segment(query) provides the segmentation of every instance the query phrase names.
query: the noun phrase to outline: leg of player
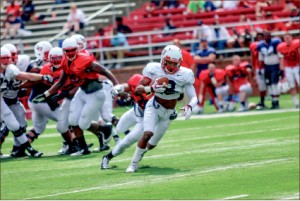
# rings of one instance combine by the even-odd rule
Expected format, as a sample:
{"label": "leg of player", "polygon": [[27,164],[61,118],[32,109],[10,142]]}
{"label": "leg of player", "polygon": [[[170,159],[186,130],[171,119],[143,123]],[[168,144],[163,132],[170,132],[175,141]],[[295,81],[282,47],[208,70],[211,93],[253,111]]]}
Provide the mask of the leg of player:
{"label": "leg of player", "polygon": [[265,103],[265,97],[267,92],[267,88],[265,80],[265,77],[264,73],[265,75],[264,69],[256,69],[256,81],[258,85],[259,92],[260,98],[260,102],[256,105],[256,109],[259,110],[261,110],[266,108]]}
{"label": "leg of player", "polygon": [[292,97],[293,103],[295,108],[299,108],[299,100],[297,94],[297,90],[295,82],[299,85],[299,67],[295,67],[291,68],[287,67],[285,69],[285,75],[289,84],[290,89],[290,93]]}
{"label": "leg of player", "polygon": [[133,129],[128,135],[126,135],[124,139],[122,139],[120,143],[115,146],[108,154],[103,156],[101,163],[101,169],[108,169],[109,167],[109,161],[113,158],[121,154],[128,148],[133,144],[138,141],[143,134],[143,125],[142,121],[138,123],[137,123]]}
{"label": "leg of player", "polygon": [[241,112],[248,111],[249,107],[248,109],[248,104],[247,99],[249,94],[250,95],[252,93],[252,89],[250,84],[248,83],[249,84],[245,84],[241,86],[240,87],[239,99],[240,101],[240,107],[238,111]]}
{"label": "leg of player", "polygon": [[226,86],[217,87],[215,91],[217,96],[218,112],[221,113],[225,111],[226,110],[225,108],[225,104],[224,97],[227,96],[228,96],[229,88],[229,86],[228,85],[224,85]]}
{"label": "leg of player", "polygon": [[91,132],[97,136],[99,143],[99,148],[95,150],[98,151],[103,151],[109,149],[109,146],[106,145],[109,140],[110,140],[112,131],[112,125],[110,124],[106,124],[103,122],[105,124],[100,125],[100,124],[96,122],[92,122],[90,127],[87,130]]}
{"label": "leg of player", "polygon": [[6,128],[5,124],[0,121],[0,158],[6,158],[10,156],[3,154],[2,154],[1,149],[3,142],[4,144],[5,139],[9,133],[9,131],[7,127]]}

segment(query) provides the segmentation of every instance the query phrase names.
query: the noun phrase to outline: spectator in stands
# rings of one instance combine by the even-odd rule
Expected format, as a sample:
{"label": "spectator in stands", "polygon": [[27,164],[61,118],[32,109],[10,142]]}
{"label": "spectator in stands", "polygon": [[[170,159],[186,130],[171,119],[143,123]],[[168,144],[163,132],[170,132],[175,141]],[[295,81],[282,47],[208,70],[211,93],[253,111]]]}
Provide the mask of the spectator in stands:
{"label": "spectator in stands", "polygon": [[123,24],[123,20],[122,17],[117,17],[115,21],[116,21],[116,24],[118,32],[125,33],[123,34],[132,33],[132,31],[129,26]]}
{"label": "spectator in stands", "polygon": [[[99,28],[97,32],[93,37],[97,37],[97,38],[98,39],[88,40],[87,39],[88,43],[87,44],[89,49],[93,49],[105,47],[109,47],[111,46],[110,43],[110,39],[108,38],[101,39],[99,38],[98,37],[102,37],[105,36],[105,33],[103,28]],[[95,52],[94,55],[96,59],[99,59],[99,52]]]}
{"label": "spectator in stands", "polygon": [[23,21],[27,22],[31,21],[32,22],[37,22],[42,20],[47,16],[43,15],[40,15],[36,14],[35,10],[35,6],[32,2],[32,0],[25,0],[23,6],[23,10],[21,16]]}
{"label": "spectator in stands", "polygon": [[[287,29],[284,23],[282,22],[277,22],[275,23],[271,23],[267,24],[267,31],[272,31],[270,32],[277,31],[287,31]],[[271,12],[267,12],[266,15],[266,20],[276,20],[280,18],[276,16]]]}
{"label": "spectator in stands", "polygon": [[6,20],[5,25],[5,29],[3,33],[2,38],[8,38],[10,37],[12,39],[18,36],[28,36],[32,34],[31,32],[26,30],[25,27],[25,26],[21,18],[19,17],[14,16],[14,14],[13,13],[9,13]]}
{"label": "spectator in stands", "polygon": [[262,8],[264,7],[268,7],[272,5],[273,1],[274,0],[257,0],[256,7],[255,6],[256,14],[256,15],[261,14],[263,14]]}
{"label": "spectator in stands", "polygon": [[297,8],[293,1],[289,0],[286,0],[283,10],[284,11],[289,11],[294,8],[296,8],[297,10]]}
{"label": "spectator in stands", "polygon": [[[165,26],[161,29],[164,31],[168,31],[174,29],[176,29],[176,26],[174,26],[171,20],[169,20],[171,19],[167,17],[165,20]],[[165,36],[172,35],[172,33],[164,33],[163,35]]]}
{"label": "spectator in stands", "polygon": [[218,27],[211,28],[211,33],[213,33],[208,36],[209,45],[215,48],[219,50],[224,50],[226,46],[227,42],[231,37],[228,31],[224,26],[220,25],[219,21],[217,18],[213,25],[217,26]]}
{"label": "spectator in stands", "polygon": [[230,1],[232,0],[229,1],[227,0],[225,1],[223,1],[223,9],[230,10],[236,9],[238,6],[240,2],[239,0]]}
{"label": "spectator in stands", "polygon": [[[128,50],[129,46],[127,40],[124,34],[118,31],[117,28],[114,28],[112,34],[113,37],[112,37],[110,41],[110,45],[113,47],[125,47],[126,49],[117,49],[116,53],[117,55],[117,59],[123,59],[124,57],[124,53],[127,48]],[[106,54],[106,56],[108,60],[112,60],[114,51],[107,51]],[[114,67],[118,69],[123,67],[123,63],[119,61],[117,65]],[[112,65],[111,65],[107,67],[110,68],[112,68]]]}
{"label": "spectator in stands", "polygon": [[[199,28],[200,29],[195,29],[193,32],[193,39],[195,39],[199,40],[201,38],[208,38],[208,36],[212,34],[211,31],[210,27],[207,25],[203,24],[203,21],[201,20],[199,20],[197,24]],[[199,43],[200,42],[195,42],[197,43],[192,43],[191,46],[191,54],[194,55],[198,49]]]}
{"label": "spectator in stands", "polygon": [[[285,24],[285,26],[288,27],[286,28],[290,30],[295,29],[299,29],[300,27],[300,25],[299,20],[298,20],[294,21],[290,21]],[[296,8],[292,8],[291,10],[291,14],[290,17],[293,18],[297,18],[299,19],[300,15],[300,9]]]}
{"label": "spectator in stands", "polygon": [[67,0],[55,0],[55,4],[62,4],[70,2]]}
{"label": "spectator in stands", "polygon": [[190,13],[198,13],[204,10],[204,1],[202,0],[190,0],[187,6],[187,12]]}
{"label": "spectator in stands", "polygon": [[77,8],[76,4],[73,4],[72,3],[70,12],[67,18],[67,22],[64,27],[64,29],[65,29],[72,32],[75,31],[77,33],[87,25],[87,21],[86,21],[84,12],[80,9]]}
{"label": "spectator in stands", "polygon": [[10,5],[6,7],[6,15],[9,15],[7,14],[12,13],[14,16],[19,17],[20,15],[20,5],[15,2],[15,0],[10,0]]}
{"label": "spectator in stands", "polygon": [[[267,25],[265,24],[256,24],[258,25],[254,25],[254,28],[255,32],[262,32],[267,30]],[[256,13],[256,21],[260,21],[265,20],[265,19],[262,13]]]}
{"label": "spectator in stands", "polygon": [[213,2],[211,1],[213,0],[205,0],[204,5],[204,9],[206,12],[211,11],[217,10],[216,9],[216,8]]}

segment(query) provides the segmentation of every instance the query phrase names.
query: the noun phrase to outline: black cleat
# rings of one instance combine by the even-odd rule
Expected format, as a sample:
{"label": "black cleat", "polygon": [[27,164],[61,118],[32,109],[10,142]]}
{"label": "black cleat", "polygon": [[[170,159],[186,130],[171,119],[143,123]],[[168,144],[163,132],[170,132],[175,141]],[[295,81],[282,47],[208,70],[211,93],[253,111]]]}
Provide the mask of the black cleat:
{"label": "black cleat", "polygon": [[100,152],[105,151],[110,149],[110,146],[106,145],[101,145],[103,146],[98,147],[100,148],[96,148],[92,151],[95,152]]}
{"label": "black cleat", "polygon": [[264,105],[266,104],[264,104],[260,102],[260,104],[259,102],[256,106],[256,110],[263,110],[268,108]]}
{"label": "black cleat", "polygon": [[105,125],[101,126],[99,132],[98,130],[99,134],[103,137],[103,143],[106,144],[109,142],[112,136],[112,125],[110,124]]}
{"label": "black cleat", "polygon": [[42,156],[43,154],[43,153],[33,149],[29,151],[28,149],[29,154],[30,152],[31,157],[38,158]]}

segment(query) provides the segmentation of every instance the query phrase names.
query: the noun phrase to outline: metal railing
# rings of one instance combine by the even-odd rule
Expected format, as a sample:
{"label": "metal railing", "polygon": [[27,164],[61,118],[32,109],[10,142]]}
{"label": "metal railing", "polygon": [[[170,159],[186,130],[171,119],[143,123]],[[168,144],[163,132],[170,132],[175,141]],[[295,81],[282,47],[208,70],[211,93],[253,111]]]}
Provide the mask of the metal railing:
{"label": "metal railing", "polygon": [[[171,41],[164,42],[160,42],[152,43],[153,36],[157,36],[159,37],[165,34],[177,34],[182,32],[186,34],[186,36],[190,36],[194,30],[201,30],[201,28],[197,27],[179,28],[166,31],[159,30],[127,34],[123,34],[128,38],[137,37],[147,38],[147,42],[143,44],[133,45],[126,47],[103,47],[103,40],[112,38],[115,36],[105,36],[89,37],[85,39],[88,41],[94,41],[98,40],[101,48],[89,49],[92,52],[100,52],[100,63],[105,64],[131,62],[148,61],[152,61],[160,58],[160,55],[154,55],[154,49],[161,48],[171,43]],[[293,18],[285,18],[273,20],[253,21],[245,23],[244,22],[230,23],[220,25],[210,26],[212,28],[218,28],[222,26],[228,28],[236,27],[239,26],[250,25],[251,30],[251,40],[253,41],[256,34],[254,30],[254,25],[266,24],[270,24],[274,23],[292,21],[299,21],[298,17]],[[132,57],[120,59],[104,60],[104,53],[107,51],[115,51],[119,50],[130,51],[137,50],[139,49],[148,50],[148,56],[144,56]],[[224,50],[217,50],[217,53],[220,54],[236,52],[244,52],[249,51],[249,47],[243,48],[232,48]],[[199,39],[187,39],[185,40],[181,40],[182,45],[189,45],[193,43],[199,42]],[[286,31],[279,31],[271,33],[275,36],[283,35]],[[300,34],[300,30],[293,30],[288,32],[292,34]],[[176,38],[176,36],[173,37]]]}

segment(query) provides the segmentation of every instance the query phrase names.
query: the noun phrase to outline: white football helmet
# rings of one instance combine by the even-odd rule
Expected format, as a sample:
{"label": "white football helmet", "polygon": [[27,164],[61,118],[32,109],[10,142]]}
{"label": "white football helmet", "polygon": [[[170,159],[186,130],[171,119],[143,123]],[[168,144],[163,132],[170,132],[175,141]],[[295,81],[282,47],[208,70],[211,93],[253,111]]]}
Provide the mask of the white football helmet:
{"label": "white football helmet", "polygon": [[174,45],[167,45],[163,50],[161,56],[161,65],[164,71],[169,74],[173,74],[177,72],[180,68],[180,67],[182,60],[182,53],[180,48]]}
{"label": "white football helmet", "polygon": [[38,60],[43,61],[48,61],[48,57],[49,51],[53,48],[51,44],[52,43],[50,43],[46,41],[41,41],[37,43],[34,48],[35,55]]}
{"label": "white football helmet", "polygon": [[5,47],[1,47],[0,59],[1,67],[2,68],[7,68],[8,65],[11,64],[11,54],[9,50],[10,49],[8,49]]}
{"label": "white football helmet", "polygon": [[64,54],[63,53],[62,49],[58,47],[55,47],[51,49],[49,53],[49,60],[53,67],[58,68],[62,67],[61,66],[60,64],[61,64],[63,57]]}
{"label": "white football helmet", "polygon": [[64,54],[69,61],[73,61],[76,57],[78,53],[78,45],[75,39],[71,38],[68,38],[64,40],[62,44],[62,47]]}
{"label": "white football helmet", "polygon": [[76,41],[78,45],[79,51],[82,50],[86,49],[87,44],[84,36],[83,36],[79,34],[76,34],[70,37],[76,40],[74,41]]}
{"label": "white football helmet", "polygon": [[11,52],[11,59],[13,64],[16,64],[18,60],[18,51],[15,45],[14,45],[10,43],[6,44],[2,46],[6,48]]}
{"label": "white football helmet", "polygon": [[277,87],[278,85],[278,89],[279,89],[281,94],[287,93],[290,89],[288,81],[285,79],[283,79],[279,81]]}

